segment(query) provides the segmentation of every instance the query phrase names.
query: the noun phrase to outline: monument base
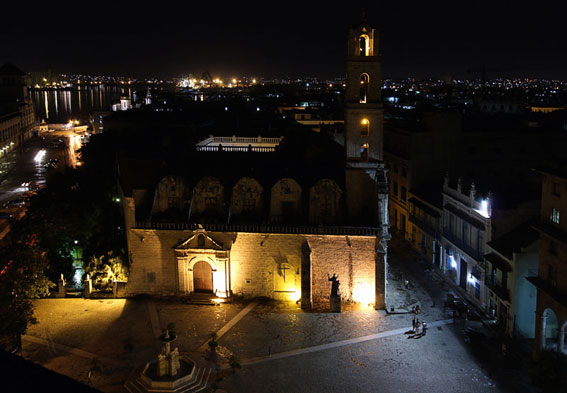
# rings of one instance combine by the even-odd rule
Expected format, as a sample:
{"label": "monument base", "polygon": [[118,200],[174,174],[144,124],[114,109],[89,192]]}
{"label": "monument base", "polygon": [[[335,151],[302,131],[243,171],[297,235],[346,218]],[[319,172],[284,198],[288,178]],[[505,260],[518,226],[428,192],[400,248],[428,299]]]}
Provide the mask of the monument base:
{"label": "monument base", "polygon": [[330,304],[331,312],[341,312],[341,297],[339,296],[331,296],[330,299]]}

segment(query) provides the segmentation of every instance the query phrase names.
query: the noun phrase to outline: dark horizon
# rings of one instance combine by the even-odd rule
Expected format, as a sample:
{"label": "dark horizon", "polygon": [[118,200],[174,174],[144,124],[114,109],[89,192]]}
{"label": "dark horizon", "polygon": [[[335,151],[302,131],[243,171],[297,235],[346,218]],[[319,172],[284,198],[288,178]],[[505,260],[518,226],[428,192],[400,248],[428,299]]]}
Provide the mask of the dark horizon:
{"label": "dark horizon", "polygon": [[520,7],[509,0],[496,5],[483,1],[470,5],[423,4],[405,5],[363,1],[347,2],[335,1],[292,2],[276,10],[269,5],[225,5],[221,2],[209,7],[168,8],[159,4],[150,10],[134,9],[92,11],[92,15],[71,15],[71,9],[57,10],[51,18],[29,16],[24,24],[8,20],[0,32],[3,49],[0,53],[0,63],[11,62],[27,72],[52,70],[56,73],[166,78],[209,71],[215,77],[245,76],[261,78],[311,76],[332,78],[345,74],[346,36],[348,26],[359,22],[361,5],[366,3],[368,20],[379,32],[384,78],[438,78],[448,75],[458,78],[478,79],[484,66],[487,78],[508,77],[524,77],[548,79],[567,79],[567,44],[561,25],[554,15],[547,15],[550,9],[540,2],[538,8]]}

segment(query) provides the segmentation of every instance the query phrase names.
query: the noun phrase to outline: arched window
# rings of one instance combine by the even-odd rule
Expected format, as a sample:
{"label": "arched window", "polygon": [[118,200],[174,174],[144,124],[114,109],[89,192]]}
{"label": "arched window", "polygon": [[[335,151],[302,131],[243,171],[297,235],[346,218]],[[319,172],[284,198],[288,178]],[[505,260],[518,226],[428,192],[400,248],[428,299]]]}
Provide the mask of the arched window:
{"label": "arched window", "polygon": [[368,90],[369,86],[369,75],[364,73],[360,75],[360,103],[367,103]]}
{"label": "arched window", "polygon": [[359,37],[359,55],[362,56],[368,56],[370,55],[369,38],[367,35],[364,34]]}
{"label": "arched window", "polygon": [[364,143],[363,145],[362,143],[360,150],[361,156],[361,160],[364,161],[368,161],[368,157],[369,145],[368,143]]}
{"label": "arched window", "polygon": [[370,123],[368,119],[367,118],[363,118],[361,121],[361,131],[360,135],[363,136],[368,136],[369,134],[369,127]]}

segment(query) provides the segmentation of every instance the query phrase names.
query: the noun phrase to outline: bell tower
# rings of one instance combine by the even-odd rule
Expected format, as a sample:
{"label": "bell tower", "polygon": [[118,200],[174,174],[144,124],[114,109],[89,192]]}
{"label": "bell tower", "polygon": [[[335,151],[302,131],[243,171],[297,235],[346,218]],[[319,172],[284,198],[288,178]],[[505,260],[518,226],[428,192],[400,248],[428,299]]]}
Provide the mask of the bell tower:
{"label": "bell tower", "polygon": [[384,309],[386,305],[387,245],[390,236],[388,230],[388,183],[383,160],[383,109],[381,99],[381,64],[378,47],[378,32],[367,23],[364,11],[361,23],[348,30],[346,90],[344,114],[345,120],[345,169],[346,201],[349,219],[352,225],[377,228],[375,260],[375,309]]}
{"label": "bell tower", "polygon": [[355,224],[365,224],[369,226],[387,225],[387,213],[385,218],[379,217],[384,213],[380,211],[383,207],[377,202],[385,197],[377,195],[382,192],[379,188],[387,187],[386,177],[384,172],[383,153],[383,109],[381,101],[381,60],[379,55],[377,31],[366,22],[366,18],[363,12],[362,20],[359,25],[351,27],[348,32],[347,50],[345,112],[345,143],[346,165],[345,171],[348,215]]}

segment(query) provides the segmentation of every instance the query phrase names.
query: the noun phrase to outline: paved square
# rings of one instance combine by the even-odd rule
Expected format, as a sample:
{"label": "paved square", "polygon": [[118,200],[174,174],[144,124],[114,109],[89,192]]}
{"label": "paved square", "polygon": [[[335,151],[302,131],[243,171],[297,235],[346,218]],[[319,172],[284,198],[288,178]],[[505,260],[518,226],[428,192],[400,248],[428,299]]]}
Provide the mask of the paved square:
{"label": "paved square", "polygon": [[[23,355],[27,358],[106,392],[124,392],[123,383],[133,369],[156,357],[160,349],[156,336],[172,322],[178,335],[175,345],[202,364],[216,369],[209,381],[209,391],[248,392],[400,392],[503,392],[517,390],[504,388],[504,384],[493,380],[463,339],[464,320],[452,321],[440,305],[446,289],[425,274],[414,278],[409,290],[405,289],[399,276],[410,274],[392,267],[390,275],[388,301],[398,310],[419,302],[423,311],[418,317],[428,322],[430,328],[424,337],[412,340],[408,334],[414,314],[389,314],[361,305],[345,305],[341,314],[329,313],[323,309],[307,312],[301,310],[298,304],[263,300],[248,302],[222,303],[218,306],[188,305],[176,300],[146,299],[44,299],[36,301],[38,324],[30,327],[24,341]],[[210,363],[203,349],[212,332],[220,332],[218,366]],[[228,369],[228,359],[233,353],[240,358],[243,368],[235,373]],[[512,379],[527,392],[531,391],[525,384],[525,377],[512,374],[507,377],[506,387]]]}

